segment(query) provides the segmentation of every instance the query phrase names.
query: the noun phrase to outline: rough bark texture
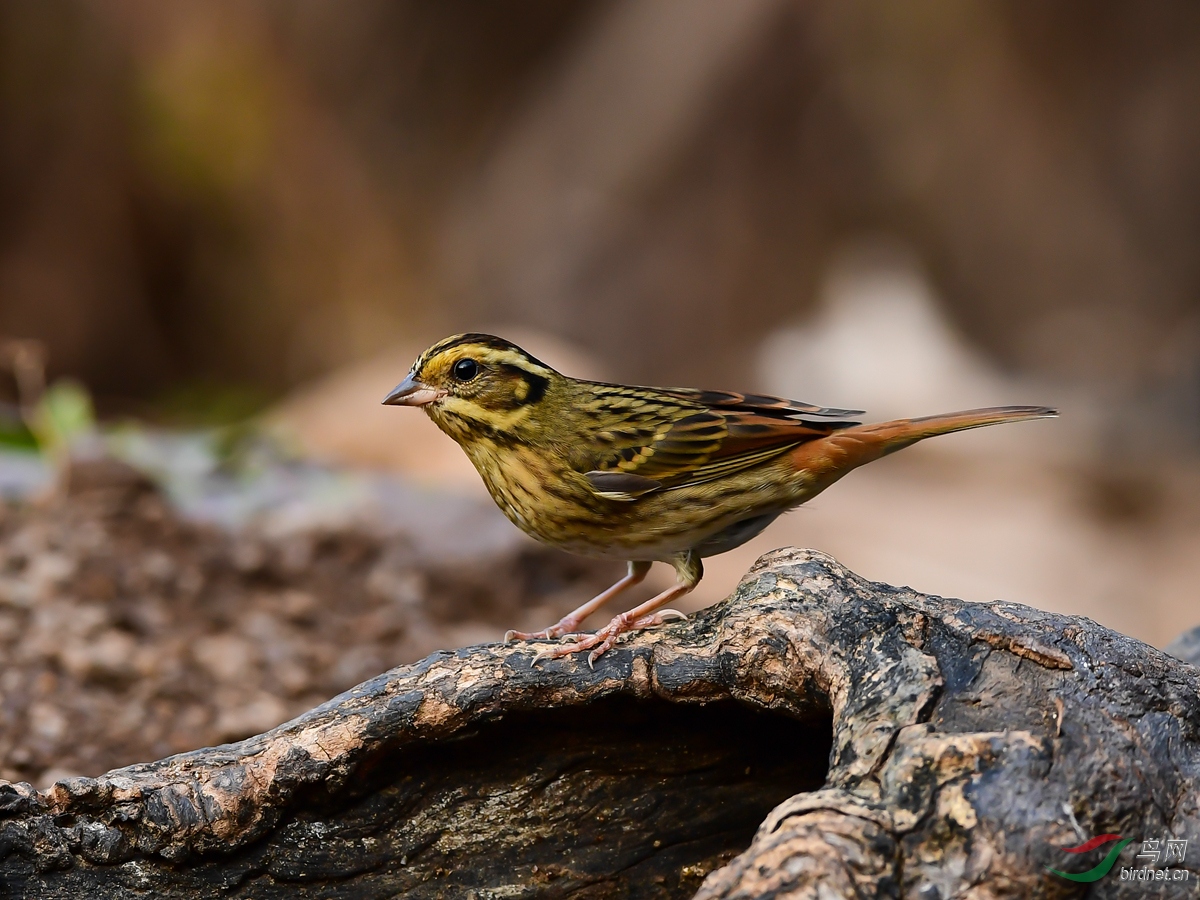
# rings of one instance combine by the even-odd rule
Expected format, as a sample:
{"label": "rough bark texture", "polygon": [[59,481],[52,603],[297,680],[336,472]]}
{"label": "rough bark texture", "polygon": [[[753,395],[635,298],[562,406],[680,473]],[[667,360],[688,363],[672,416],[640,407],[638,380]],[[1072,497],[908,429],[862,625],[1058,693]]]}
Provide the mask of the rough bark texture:
{"label": "rough bark texture", "polygon": [[974,605],[866,582],[822,554],[789,549],[761,559],[730,600],[678,624],[638,635],[600,659],[594,671],[576,657],[531,667],[530,645],[486,646],[435,654],[417,665],[395,669],[266,734],[245,741],[57,784],[39,795],[26,785],[0,784],[0,895],[16,897],[688,897],[712,898],[1194,896],[1197,885],[1121,882],[1118,869],[1089,885],[1048,874],[1046,866],[1083,872],[1110,848],[1070,856],[1060,850],[1108,832],[1132,838],[1119,863],[1131,867],[1144,839],[1172,837],[1200,843],[1200,669],[1092,623],[1004,603]]}

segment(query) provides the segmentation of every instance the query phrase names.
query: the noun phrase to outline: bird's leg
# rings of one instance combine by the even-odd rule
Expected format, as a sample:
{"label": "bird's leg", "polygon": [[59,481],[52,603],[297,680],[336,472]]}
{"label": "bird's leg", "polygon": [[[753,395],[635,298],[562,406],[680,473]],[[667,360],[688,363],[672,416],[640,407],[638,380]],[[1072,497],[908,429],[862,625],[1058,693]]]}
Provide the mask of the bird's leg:
{"label": "bird's leg", "polygon": [[530,633],[511,630],[506,633],[504,638],[505,642],[516,639],[523,640],[556,638],[576,632],[580,624],[589,616],[602,606],[629,588],[642,582],[651,568],[652,563],[648,561],[631,561],[628,565],[628,573],[613,585],[589,601],[562,618],[559,622],[541,631]]}
{"label": "bird's leg", "polygon": [[607,626],[575,643],[566,644],[539,652],[536,658],[560,658],[581,650],[590,650],[588,660],[590,665],[614,645],[618,636],[629,631],[660,624],[669,617],[683,615],[673,610],[659,610],[666,604],[692,591],[702,578],[703,571],[700,558],[691,550],[676,557],[673,561],[677,575],[677,584],[638,606],[613,618]]}

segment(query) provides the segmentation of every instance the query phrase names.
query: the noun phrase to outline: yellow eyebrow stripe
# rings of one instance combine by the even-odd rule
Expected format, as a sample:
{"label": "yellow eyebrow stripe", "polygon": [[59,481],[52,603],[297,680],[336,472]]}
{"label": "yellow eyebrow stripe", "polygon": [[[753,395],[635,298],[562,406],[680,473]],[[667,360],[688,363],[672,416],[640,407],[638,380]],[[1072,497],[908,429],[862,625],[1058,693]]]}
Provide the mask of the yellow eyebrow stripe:
{"label": "yellow eyebrow stripe", "polygon": [[551,369],[534,363],[524,355],[509,351],[486,347],[473,347],[469,345],[464,345],[468,351],[465,355],[469,355],[485,363],[496,365],[507,365],[543,377],[552,377],[555,373]]}

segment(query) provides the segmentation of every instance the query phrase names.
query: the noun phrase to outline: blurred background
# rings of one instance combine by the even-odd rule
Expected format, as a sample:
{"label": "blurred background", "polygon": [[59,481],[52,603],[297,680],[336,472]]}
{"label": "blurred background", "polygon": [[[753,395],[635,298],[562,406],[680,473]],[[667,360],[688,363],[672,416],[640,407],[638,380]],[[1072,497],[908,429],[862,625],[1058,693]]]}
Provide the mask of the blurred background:
{"label": "blurred background", "polygon": [[[822,548],[867,577],[984,603],[998,598],[1081,614],[1160,646],[1200,621],[1200,10],[1195,3],[769,0],[497,0],[488,4],[391,0],[12,0],[0,5],[0,335],[41,342],[47,380],[75,379],[126,459],[166,480],[177,508],[234,525],[303,494],[337,495],[327,481],[271,483],[258,506],[231,489],[213,502],[193,460],[161,429],[251,428],[272,435],[294,458],[455,498],[465,512],[431,542],[504,527],[463,455],[419,414],[377,405],[425,345],[451,332],[491,329],[571,373],[624,381],[763,390],[888,418],[999,403],[1054,403],[1062,419],[939,439],[858,472],[739,551],[712,561],[692,608],[724,598],[759,552],[790,543]],[[374,480],[336,503],[339,513],[370,496],[375,516],[400,515]],[[19,365],[0,384],[12,433],[22,426]],[[496,637],[500,621],[452,639]],[[14,496],[38,478],[6,475]],[[438,647],[442,632],[404,653]]]}

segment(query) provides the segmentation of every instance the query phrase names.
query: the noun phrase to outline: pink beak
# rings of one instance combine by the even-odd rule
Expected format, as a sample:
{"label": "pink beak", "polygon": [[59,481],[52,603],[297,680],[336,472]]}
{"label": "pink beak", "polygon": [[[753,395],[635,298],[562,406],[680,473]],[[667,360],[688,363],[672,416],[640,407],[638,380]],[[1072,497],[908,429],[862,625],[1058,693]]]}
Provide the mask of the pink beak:
{"label": "pink beak", "polygon": [[444,390],[432,387],[416,380],[410,375],[387,395],[382,402],[387,405],[422,407],[437,400],[446,395]]}

